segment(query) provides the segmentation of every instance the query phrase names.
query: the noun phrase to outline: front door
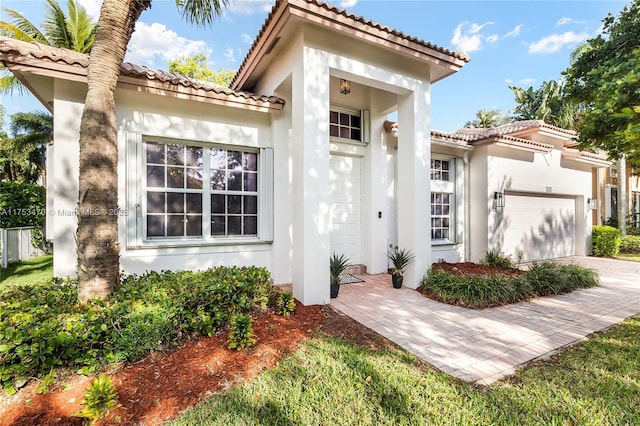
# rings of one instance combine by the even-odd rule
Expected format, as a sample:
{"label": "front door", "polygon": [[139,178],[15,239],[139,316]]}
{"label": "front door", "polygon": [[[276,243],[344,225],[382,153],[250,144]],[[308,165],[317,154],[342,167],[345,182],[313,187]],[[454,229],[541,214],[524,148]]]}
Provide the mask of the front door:
{"label": "front door", "polygon": [[331,226],[330,244],[332,253],[343,254],[350,258],[350,264],[362,264],[362,198],[361,194],[362,182],[362,158],[332,155],[330,159],[330,196],[331,204],[330,208]]}

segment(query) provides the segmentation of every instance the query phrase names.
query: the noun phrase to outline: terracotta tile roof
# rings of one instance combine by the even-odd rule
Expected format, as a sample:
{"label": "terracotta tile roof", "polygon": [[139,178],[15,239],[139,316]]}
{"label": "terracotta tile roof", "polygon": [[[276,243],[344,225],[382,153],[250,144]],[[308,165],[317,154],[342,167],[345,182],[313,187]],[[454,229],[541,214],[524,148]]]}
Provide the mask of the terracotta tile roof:
{"label": "terracotta tile roof", "polygon": [[[148,80],[154,80],[171,85],[205,91],[224,96],[229,96],[251,101],[285,105],[285,100],[274,96],[262,96],[247,92],[233,90],[227,87],[200,81],[158,70],[125,62],[122,64],[121,75],[144,78]],[[37,43],[22,42],[11,38],[0,36],[0,59],[4,63],[7,56],[17,54],[25,60],[31,58],[56,63],[87,68],[89,63],[89,56],[75,51],[48,46]]]}
{"label": "terracotta tile roof", "polygon": [[470,142],[480,141],[484,139],[516,133],[527,130],[539,128],[545,129],[560,133],[570,137],[576,136],[576,132],[572,130],[569,130],[546,124],[543,120],[521,120],[494,127],[488,128],[462,128],[452,133],[461,136]]}
{"label": "terracotta tile roof", "polygon": [[[300,0],[308,5],[313,5],[333,14],[347,18],[352,21],[363,24],[373,29],[375,29],[409,42],[434,50],[443,54],[448,55],[465,62],[469,62],[470,58],[466,53],[453,51],[436,45],[430,42],[426,41],[372,21],[360,16],[351,13],[346,10],[315,0]],[[241,72],[258,46],[261,39],[275,17],[279,7],[285,2],[289,3],[294,0],[277,0],[262,26],[239,68],[231,84],[233,88]]]}

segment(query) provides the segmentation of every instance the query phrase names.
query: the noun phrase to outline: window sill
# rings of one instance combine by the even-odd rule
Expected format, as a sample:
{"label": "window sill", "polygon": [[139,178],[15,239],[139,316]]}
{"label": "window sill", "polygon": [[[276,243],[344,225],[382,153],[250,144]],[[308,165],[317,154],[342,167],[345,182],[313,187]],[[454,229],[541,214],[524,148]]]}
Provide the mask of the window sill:
{"label": "window sill", "polygon": [[431,242],[431,246],[441,247],[450,246],[455,246],[463,244],[461,242],[457,242],[445,240],[432,240]]}
{"label": "window sill", "polygon": [[217,247],[259,245],[264,245],[271,244],[273,240],[261,240],[257,238],[246,239],[231,238],[227,239],[206,240],[202,239],[182,240],[171,241],[169,240],[145,240],[137,244],[134,244],[127,248],[134,249],[158,249],[179,248],[202,247]]}

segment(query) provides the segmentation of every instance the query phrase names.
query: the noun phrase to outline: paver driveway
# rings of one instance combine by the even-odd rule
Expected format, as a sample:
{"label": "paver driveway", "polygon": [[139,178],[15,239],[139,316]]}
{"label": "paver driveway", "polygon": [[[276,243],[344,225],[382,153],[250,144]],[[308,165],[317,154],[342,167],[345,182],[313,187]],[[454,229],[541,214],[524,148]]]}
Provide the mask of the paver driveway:
{"label": "paver driveway", "polygon": [[572,257],[560,261],[573,262],[594,269],[600,274],[600,286],[563,295],[542,297],[530,301],[507,306],[476,310],[442,304],[424,297],[413,289],[393,289],[389,274],[363,276],[365,283],[342,285],[337,299],[332,299],[331,306],[391,340],[433,366],[465,381],[487,384],[513,373],[520,366],[532,360],[547,356],[558,349],[581,340],[591,333],[605,329],[626,318],[640,314],[640,263],[620,260],[585,257]]}

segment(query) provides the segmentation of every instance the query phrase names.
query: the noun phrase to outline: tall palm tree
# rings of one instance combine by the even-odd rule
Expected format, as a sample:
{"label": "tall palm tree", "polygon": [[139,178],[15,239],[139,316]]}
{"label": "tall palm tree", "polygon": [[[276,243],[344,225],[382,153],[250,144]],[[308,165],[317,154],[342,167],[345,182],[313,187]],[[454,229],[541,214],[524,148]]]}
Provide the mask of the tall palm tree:
{"label": "tall palm tree", "polygon": [[29,183],[36,183],[42,174],[45,159],[46,145],[52,140],[53,132],[53,118],[48,112],[17,113],[11,116],[9,126],[12,137],[2,137],[0,141],[0,178],[7,178],[12,181],[18,180]]}
{"label": "tall palm tree", "polygon": [[535,89],[530,86],[527,90],[514,86],[508,86],[514,94],[517,105],[513,110],[515,120],[543,120],[548,124],[567,129],[575,129],[578,106],[567,101],[564,96],[564,86],[562,81],[551,80],[543,82],[539,89]]}
{"label": "tall palm tree", "polygon": [[[78,296],[82,301],[109,296],[118,282],[119,272],[118,217],[114,212],[118,205],[117,180],[117,135],[114,94],[124,56],[136,23],[143,11],[151,7],[152,0],[103,0],[96,35],[90,54],[87,77],[88,88],[80,128],[79,210],[78,214],[77,251]],[[185,19],[196,24],[211,24],[216,17],[220,16],[229,0],[176,0],[176,4]]]}
{"label": "tall palm tree", "polygon": [[[64,12],[56,0],[47,0],[42,30],[17,11],[2,7],[3,12],[12,18],[11,22],[5,21],[0,21],[0,34],[23,41],[32,42],[68,49],[84,53],[89,53],[94,40],[97,24],[90,19],[85,8],[74,0],[67,0],[67,13]],[[0,93],[9,94],[15,91],[21,93],[26,89],[12,73],[0,77]]]}
{"label": "tall palm tree", "polygon": [[469,121],[464,124],[464,127],[469,128],[488,128],[501,125],[506,124],[511,121],[510,117],[503,114],[500,109],[493,109],[489,110],[485,109],[480,109],[476,114],[476,119]]}

